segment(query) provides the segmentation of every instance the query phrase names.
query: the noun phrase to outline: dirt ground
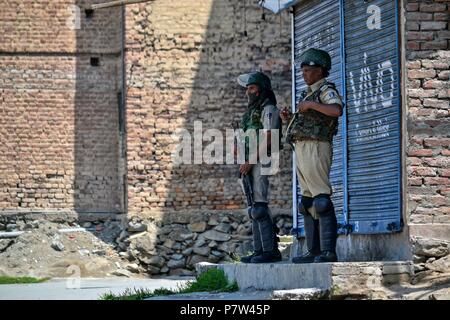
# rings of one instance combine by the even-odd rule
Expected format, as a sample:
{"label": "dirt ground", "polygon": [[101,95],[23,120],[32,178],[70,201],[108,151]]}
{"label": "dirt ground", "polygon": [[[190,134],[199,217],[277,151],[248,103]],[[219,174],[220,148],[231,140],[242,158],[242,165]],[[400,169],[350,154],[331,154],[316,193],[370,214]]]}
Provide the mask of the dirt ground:
{"label": "dirt ground", "polygon": [[106,233],[110,234],[111,230],[96,229],[85,232],[76,232],[62,233],[58,230],[65,228],[74,228],[74,226],[57,224],[49,222],[41,222],[15,239],[0,239],[0,274],[14,276],[57,277],[67,277],[80,275],[82,277],[103,277],[112,275],[116,271],[124,267],[129,263],[121,258],[114,249],[114,244],[105,240]]}

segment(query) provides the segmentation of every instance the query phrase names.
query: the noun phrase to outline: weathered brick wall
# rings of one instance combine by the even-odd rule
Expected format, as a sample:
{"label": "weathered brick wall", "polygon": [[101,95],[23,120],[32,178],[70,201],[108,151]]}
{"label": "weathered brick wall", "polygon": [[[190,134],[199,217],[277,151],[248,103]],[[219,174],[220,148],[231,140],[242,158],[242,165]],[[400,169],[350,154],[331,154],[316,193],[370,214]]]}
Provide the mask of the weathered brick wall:
{"label": "weathered brick wall", "polygon": [[410,224],[450,224],[450,133],[449,106],[450,88],[449,84],[450,46],[449,2],[444,0],[437,1],[406,1],[406,51],[407,98],[408,143],[407,150],[408,196],[410,212]]}
{"label": "weathered brick wall", "polygon": [[[236,82],[238,74],[261,68],[270,75],[279,103],[279,107],[290,106],[290,20],[287,11],[280,16],[266,13],[266,21],[262,20],[261,9],[254,3],[247,2],[246,19],[247,36],[243,35],[245,30],[243,1],[225,1],[217,0],[179,1],[158,1],[127,7],[127,77],[128,83],[127,114],[128,192],[130,214],[151,215],[171,211],[233,210],[243,207],[242,193],[237,181],[237,165],[214,165],[198,164],[174,166],[171,154],[176,146],[171,136],[178,129],[186,129],[193,134],[193,121],[202,121],[203,129],[220,129],[224,135],[232,120],[240,118],[245,110],[246,102],[244,91]],[[289,208],[291,204],[291,161],[289,151],[285,150],[281,158],[281,172],[272,178],[271,208]]]}
{"label": "weathered brick wall", "polygon": [[407,189],[409,229],[416,275],[416,282],[448,271],[449,248],[450,212],[450,132],[449,109],[450,85],[449,86],[450,46],[449,1],[436,0],[434,1],[405,1],[406,23],[406,87],[407,117]]}
{"label": "weathered brick wall", "polygon": [[[92,18],[87,21],[83,8],[94,1],[67,1],[6,1],[0,11],[0,102],[0,211],[34,210],[95,211],[116,212],[122,210],[118,166],[118,105],[117,94],[120,89],[120,8],[96,12]],[[80,29],[70,28],[73,17],[68,9],[70,5],[80,6]],[[90,57],[100,57],[100,67],[94,67],[90,65]]]}

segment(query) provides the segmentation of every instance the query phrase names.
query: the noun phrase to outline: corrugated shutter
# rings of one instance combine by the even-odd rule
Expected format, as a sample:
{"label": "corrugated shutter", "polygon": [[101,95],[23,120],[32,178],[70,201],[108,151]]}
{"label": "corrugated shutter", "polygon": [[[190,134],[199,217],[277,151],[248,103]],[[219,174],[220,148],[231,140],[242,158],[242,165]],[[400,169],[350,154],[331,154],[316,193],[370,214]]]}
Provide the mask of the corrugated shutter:
{"label": "corrugated shutter", "polygon": [[400,121],[397,34],[397,14],[396,1],[383,0],[366,2],[362,0],[356,1],[344,1],[346,85],[347,94],[348,174],[348,188],[349,222],[355,233],[377,233],[397,231],[401,228],[400,219],[401,202],[400,189]]}
{"label": "corrugated shutter", "polygon": [[[395,232],[402,229],[401,212],[400,120],[398,32],[398,10],[396,1],[380,0],[367,2],[362,0],[308,1],[300,2],[294,9],[294,58],[297,63],[300,53],[311,46],[326,50],[332,55],[333,68],[329,80],[335,83],[344,97],[346,107],[346,115],[340,118],[339,133],[333,141],[333,164],[331,172],[331,181],[333,188],[333,197],[341,233],[346,231],[365,234]],[[295,95],[297,103],[301,91],[306,88],[300,73],[299,64],[295,66]],[[304,235],[302,216],[298,214],[297,235]],[[300,191],[297,185],[297,199],[300,199]]]}
{"label": "corrugated shutter", "polygon": [[[295,7],[294,16],[294,40],[295,78],[295,91],[296,103],[301,92],[306,89],[306,85],[303,80],[300,70],[299,59],[301,53],[308,48],[313,47],[320,48],[329,52],[332,58],[332,69],[328,80],[335,83],[338,89],[342,87],[341,65],[340,32],[340,25],[339,2],[334,0],[327,0],[323,1],[309,1],[304,4],[301,3]],[[333,142],[333,161],[331,173],[331,180],[333,187],[333,195],[332,197],[336,210],[338,221],[342,226],[345,224],[343,210],[343,177],[342,173],[343,169],[342,144],[342,117],[340,120],[338,132]],[[304,235],[303,217],[298,215],[297,231],[300,235]],[[300,191],[297,184],[297,199],[300,200]]]}

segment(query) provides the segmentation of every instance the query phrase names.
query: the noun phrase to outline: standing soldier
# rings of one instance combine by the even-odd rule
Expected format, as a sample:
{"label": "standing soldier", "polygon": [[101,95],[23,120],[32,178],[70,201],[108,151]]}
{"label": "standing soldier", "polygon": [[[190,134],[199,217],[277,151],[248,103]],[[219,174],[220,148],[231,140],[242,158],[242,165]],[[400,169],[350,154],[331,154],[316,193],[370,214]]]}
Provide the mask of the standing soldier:
{"label": "standing soldier", "polygon": [[[249,208],[249,213],[252,220],[253,243],[254,249],[253,254],[241,258],[241,262],[248,263],[263,263],[281,261],[281,254],[278,248],[276,230],[276,226],[273,221],[268,205],[268,201],[269,183],[268,176],[260,171],[263,167],[258,156],[249,154],[250,150],[255,149],[258,154],[270,154],[271,142],[271,131],[281,129],[281,120],[279,117],[279,112],[276,106],[276,98],[271,86],[270,79],[264,74],[260,72],[254,72],[252,73],[240,75],[237,80],[240,85],[246,88],[246,93],[248,100],[248,107],[242,118],[241,125],[243,131],[248,133],[248,130],[255,130],[256,137],[259,137],[260,130],[264,130],[263,140],[252,141],[257,143],[258,148],[249,148],[248,141],[244,141],[245,151],[245,163],[240,166],[240,171],[241,181],[248,186],[245,191]],[[251,158],[258,160],[256,164],[248,163]],[[279,150],[271,150],[276,153]]]}
{"label": "standing soldier", "polygon": [[333,204],[330,198],[332,191],[330,180],[330,171],[332,160],[332,144],[333,136],[337,133],[338,117],[342,115],[343,104],[334,84],[326,80],[331,68],[331,56],[325,51],[312,48],[305,51],[301,56],[301,68],[304,80],[308,86],[307,91],[302,93],[301,100],[297,106],[297,111],[293,116],[288,109],[284,109],[281,113],[282,120],[289,123],[286,133],[286,141],[295,147],[297,175],[301,190],[301,202],[299,206],[299,212],[304,216],[305,236],[308,251],[303,255],[292,259],[292,263],[333,262],[337,261],[336,249],[337,233],[337,222]]}

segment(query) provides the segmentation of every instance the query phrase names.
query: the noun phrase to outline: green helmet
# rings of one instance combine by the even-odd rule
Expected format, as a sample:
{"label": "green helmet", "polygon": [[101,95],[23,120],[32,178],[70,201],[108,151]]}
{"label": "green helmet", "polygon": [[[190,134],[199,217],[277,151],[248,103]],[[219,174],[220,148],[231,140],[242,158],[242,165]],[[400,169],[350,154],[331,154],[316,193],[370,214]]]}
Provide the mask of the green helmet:
{"label": "green helmet", "polygon": [[325,51],[319,49],[312,48],[308,49],[302,53],[300,59],[301,63],[301,67],[305,65],[314,66],[319,66],[327,70],[328,72],[331,68],[331,58],[329,54]]}
{"label": "green helmet", "polygon": [[268,76],[261,72],[250,72],[252,73],[244,74],[238,76],[237,81],[241,86],[246,87],[249,85],[254,84],[258,85],[261,89],[263,89],[272,90],[271,83],[271,82]]}

